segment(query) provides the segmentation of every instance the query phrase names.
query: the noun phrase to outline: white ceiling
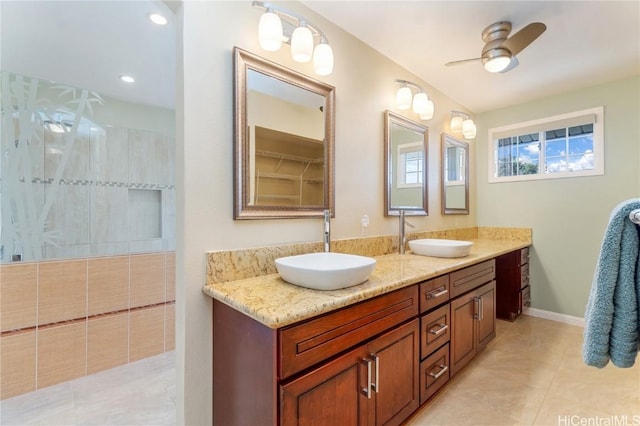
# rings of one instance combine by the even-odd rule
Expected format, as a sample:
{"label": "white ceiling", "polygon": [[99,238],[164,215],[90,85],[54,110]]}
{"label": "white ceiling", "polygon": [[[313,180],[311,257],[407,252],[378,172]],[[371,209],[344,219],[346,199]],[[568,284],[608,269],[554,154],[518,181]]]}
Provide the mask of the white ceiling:
{"label": "white ceiling", "polygon": [[[640,74],[640,4],[639,0],[623,1],[328,1],[309,0],[306,5],[409,70],[437,89],[476,113],[516,104],[582,87]],[[176,23],[167,6],[177,2],[142,1],[14,1],[0,0],[2,53],[0,65],[2,69],[91,89],[110,96],[141,103],[173,108],[175,103],[175,63]],[[539,21],[547,24],[547,31],[517,56],[521,65],[505,74],[489,74],[477,63],[445,68],[445,62],[479,56],[483,45],[480,34],[487,25],[500,20],[512,21],[514,33],[530,22]],[[150,24],[146,15],[157,10],[166,12],[170,25],[160,27]],[[116,79],[127,72],[137,78],[135,85],[127,86]],[[336,57],[336,70],[343,66]],[[323,28],[330,40],[332,34]]]}
{"label": "white ceiling", "polygon": [[[1,69],[30,76],[97,91],[101,94],[128,101],[173,109],[175,104],[176,68],[176,27],[175,16],[163,1],[12,1],[0,0],[0,11]],[[149,21],[148,14],[161,11],[169,21],[166,26],[157,26]],[[131,86],[121,82],[118,77],[124,74],[132,75],[136,80]]]}
{"label": "white ceiling", "polygon": [[[579,88],[640,74],[640,2],[636,0],[626,1],[330,1],[306,0],[305,5],[412,72],[431,85],[476,113],[517,104]],[[448,67],[443,66],[448,61],[479,57],[484,43],[481,38],[481,32],[486,26],[498,21],[510,21],[513,26],[512,35],[530,22],[543,22],[548,30],[518,55],[519,66],[506,73],[492,74],[484,70],[480,62]],[[335,66],[338,70],[341,65],[337,57]]]}

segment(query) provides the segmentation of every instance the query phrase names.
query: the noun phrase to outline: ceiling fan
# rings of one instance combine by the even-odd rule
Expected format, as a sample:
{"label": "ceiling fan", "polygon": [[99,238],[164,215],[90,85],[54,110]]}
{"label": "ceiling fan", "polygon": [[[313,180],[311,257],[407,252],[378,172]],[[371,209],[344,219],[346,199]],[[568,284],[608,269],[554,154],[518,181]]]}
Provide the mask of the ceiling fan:
{"label": "ceiling fan", "polygon": [[546,25],[540,22],[536,22],[529,24],[516,33],[509,37],[512,27],[511,23],[507,21],[502,21],[491,24],[482,31],[482,38],[486,43],[481,52],[481,57],[454,61],[444,64],[447,66],[455,65],[478,61],[482,61],[484,67],[487,71],[495,73],[500,72],[506,72],[514,68],[519,64],[516,55],[529,45],[543,33],[546,29]]}

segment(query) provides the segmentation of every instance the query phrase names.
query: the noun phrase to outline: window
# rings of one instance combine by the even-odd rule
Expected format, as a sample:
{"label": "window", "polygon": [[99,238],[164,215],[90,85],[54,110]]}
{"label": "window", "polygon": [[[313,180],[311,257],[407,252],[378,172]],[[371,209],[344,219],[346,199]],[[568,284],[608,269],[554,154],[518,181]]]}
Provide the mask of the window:
{"label": "window", "polygon": [[604,175],[603,125],[603,107],[590,109],[528,122],[519,123],[489,130],[489,140],[493,146],[489,160],[489,182],[512,181],[598,175]]}
{"label": "window", "polygon": [[421,187],[423,179],[423,144],[419,142],[404,144],[398,146],[398,188]]}

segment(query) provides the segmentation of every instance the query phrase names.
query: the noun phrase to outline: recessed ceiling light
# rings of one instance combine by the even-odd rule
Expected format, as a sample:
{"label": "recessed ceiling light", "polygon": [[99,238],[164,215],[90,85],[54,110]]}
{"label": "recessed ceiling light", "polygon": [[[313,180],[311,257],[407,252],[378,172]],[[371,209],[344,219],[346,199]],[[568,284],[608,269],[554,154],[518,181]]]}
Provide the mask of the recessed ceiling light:
{"label": "recessed ceiling light", "polygon": [[166,25],[168,21],[167,20],[165,17],[157,13],[154,13],[149,15],[149,19],[154,23],[158,25]]}
{"label": "recessed ceiling light", "polygon": [[132,83],[136,80],[131,76],[127,75],[122,75],[119,77],[121,81],[128,83]]}

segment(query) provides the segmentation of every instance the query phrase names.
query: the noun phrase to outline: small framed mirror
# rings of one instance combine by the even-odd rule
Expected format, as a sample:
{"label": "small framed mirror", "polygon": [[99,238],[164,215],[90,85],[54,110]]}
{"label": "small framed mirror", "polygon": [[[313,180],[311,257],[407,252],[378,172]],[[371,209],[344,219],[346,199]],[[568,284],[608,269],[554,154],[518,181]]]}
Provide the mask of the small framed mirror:
{"label": "small framed mirror", "polygon": [[453,214],[469,214],[469,144],[448,134],[443,133],[441,137],[442,151],[442,185],[441,192],[442,214],[448,215]]}
{"label": "small framed mirror", "polygon": [[235,47],[234,52],[235,77],[234,205],[234,219],[261,219],[322,217],[323,211],[328,209],[334,215],[334,119],[335,89],[331,86]]}
{"label": "small framed mirror", "polygon": [[385,188],[385,216],[398,216],[400,210],[404,210],[407,215],[428,215],[427,176],[428,128],[419,123],[413,121],[387,110],[385,114]]}

